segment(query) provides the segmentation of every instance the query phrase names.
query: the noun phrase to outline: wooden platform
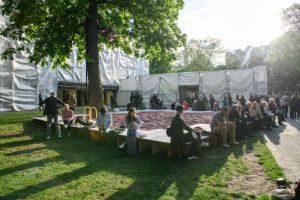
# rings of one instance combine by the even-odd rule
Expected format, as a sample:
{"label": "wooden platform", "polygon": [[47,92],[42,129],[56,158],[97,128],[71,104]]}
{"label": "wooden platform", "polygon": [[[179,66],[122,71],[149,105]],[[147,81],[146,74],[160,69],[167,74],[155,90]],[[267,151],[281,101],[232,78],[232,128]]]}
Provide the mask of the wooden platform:
{"label": "wooden platform", "polygon": [[[111,138],[109,137],[108,137],[104,134],[99,134],[99,132],[98,127],[89,127],[78,124],[74,124],[74,122],[70,127],[70,131],[72,135],[77,135],[92,139],[93,140],[101,142],[106,142]],[[32,119],[44,125],[46,125],[47,118],[46,116],[44,117],[33,117]],[[59,115],[58,119],[60,126],[61,131],[63,132],[64,128],[64,124],[61,117]],[[79,116],[78,114],[77,116]]]}
{"label": "wooden platform", "polygon": [[[138,148],[139,152],[141,152],[147,149],[151,149],[152,154],[156,154],[163,151],[166,152],[168,156],[172,156],[173,152],[170,143],[170,139],[171,138],[166,135],[166,130],[164,129],[155,129],[147,131],[143,130],[139,130],[139,134],[137,142],[138,144]],[[127,134],[125,131],[117,136],[117,145],[121,145],[125,141],[126,135]],[[197,124],[190,126],[193,128],[197,127],[201,127],[204,131],[210,132],[210,125],[208,124]],[[205,141],[209,139],[209,135],[202,135],[201,137],[202,141]]]}
{"label": "wooden platform", "polygon": [[[139,130],[139,134],[137,142],[139,152],[146,151],[144,150],[151,149],[152,154],[156,154],[160,152],[167,152],[167,155],[170,156],[173,154],[172,149],[170,145],[170,138],[166,134],[166,129],[154,129],[152,130]],[[106,135],[108,134],[99,134],[98,126],[93,128],[84,126],[77,124],[72,124],[70,127],[71,134],[75,134],[81,136],[92,139],[92,140],[100,142],[106,142],[112,139]],[[117,145],[121,145],[124,142],[127,135],[127,130],[122,131],[117,137]],[[211,131],[209,124],[197,124],[190,126],[193,128],[199,127],[207,132]],[[33,117],[33,121],[34,120],[46,126],[47,117]],[[205,141],[209,139],[209,135],[201,135],[202,141]],[[64,129],[64,125],[60,116],[59,118],[59,122],[62,131]]]}

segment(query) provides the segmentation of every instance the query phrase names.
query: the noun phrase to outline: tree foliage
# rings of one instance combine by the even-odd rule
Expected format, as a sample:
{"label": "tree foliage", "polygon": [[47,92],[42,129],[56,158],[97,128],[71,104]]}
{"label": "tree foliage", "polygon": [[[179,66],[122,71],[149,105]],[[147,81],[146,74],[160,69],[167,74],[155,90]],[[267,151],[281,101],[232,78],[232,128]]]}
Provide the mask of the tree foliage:
{"label": "tree foliage", "polygon": [[[1,32],[2,36],[11,38],[21,42],[20,46],[7,48],[2,55],[4,59],[8,58],[13,59],[14,54],[18,51],[24,51],[28,53],[30,61],[36,64],[45,64],[48,57],[55,67],[69,67],[67,63],[71,50],[75,45],[78,49],[80,59],[86,59],[89,74],[95,73],[94,69],[91,65],[97,65],[98,61],[92,52],[106,46],[112,48],[119,47],[129,54],[148,59],[153,62],[158,61],[168,62],[176,48],[182,45],[185,41],[185,37],[181,32],[176,23],[178,16],[179,10],[183,8],[183,0],[165,0],[161,1],[153,0],[54,0],[50,1],[36,0],[3,0],[1,11],[2,15],[8,16],[9,22]],[[89,84],[100,84],[100,78],[96,77],[89,77]],[[96,45],[92,48],[91,42]],[[101,87],[97,87],[97,89],[102,91]],[[88,98],[94,98],[90,94]]]}
{"label": "tree foliage", "polygon": [[178,52],[177,57],[177,59],[174,65],[175,70],[180,71],[202,71],[213,70],[214,64],[215,59],[222,53],[224,52],[224,49],[221,43],[221,39],[211,38],[205,38],[207,39],[203,39],[197,40],[193,39],[189,40],[187,44],[182,51]]}
{"label": "tree foliage", "polygon": [[225,56],[225,66],[221,67],[227,69],[236,69],[241,68],[242,63],[240,59],[237,57],[236,53],[227,52]]}
{"label": "tree foliage", "polygon": [[283,19],[287,25],[288,25],[294,29],[298,31],[300,31],[300,4],[298,3],[296,3],[291,6],[290,7],[283,10]]}

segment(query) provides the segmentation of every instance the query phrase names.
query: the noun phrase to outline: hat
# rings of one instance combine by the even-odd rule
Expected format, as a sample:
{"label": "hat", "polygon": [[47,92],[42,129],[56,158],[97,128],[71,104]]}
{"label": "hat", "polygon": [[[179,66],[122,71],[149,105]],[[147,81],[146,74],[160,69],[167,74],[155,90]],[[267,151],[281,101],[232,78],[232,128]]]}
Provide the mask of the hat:
{"label": "hat", "polygon": [[176,108],[176,112],[177,111],[183,112],[184,108],[182,105],[178,105]]}

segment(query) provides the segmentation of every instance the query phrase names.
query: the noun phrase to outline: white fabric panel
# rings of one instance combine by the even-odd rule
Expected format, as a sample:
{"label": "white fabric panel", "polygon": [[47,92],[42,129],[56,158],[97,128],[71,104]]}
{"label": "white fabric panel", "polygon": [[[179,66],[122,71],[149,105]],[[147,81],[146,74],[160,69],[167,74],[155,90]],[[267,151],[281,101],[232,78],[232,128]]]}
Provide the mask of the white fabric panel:
{"label": "white fabric panel", "polygon": [[140,79],[136,78],[131,78],[133,79],[121,79],[120,82],[119,90],[122,91],[134,91],[138,90],[138,80]]}
{"label": "white fabric panel", "polygon": [[201,72],[188,72],[184,73],[180,73],[179,85],[199,85],[200,73]]}
{"label": "white fabric panel", "polygon": [[140,82],[141,86],[140,86],[142,90],[143,94],[143,100],[147,108],[150,104],[150,96],[153,94],[157,94],[159,90],[160,79],[160,75],[150,75],[148,76],[144,76],[140,77]]}
{"label": "white fabric panel", "polygon": [[206,96],[207,96],[210,94],[212,94],[216,100],[221,101],[224,94],[227,93],[226,82],[226,76],[225,71],[217,71],[213,72],[203,72],[203,91]]}
{"label": "white fabric panel", "polygon": [[38,73],[38,94],[42,94],[42,98],[44,99],[48,97],[49,97],[51,92],[55,92],[57,91],[58,83],[57,69],[53,69],[51,64],[52,63],[48,62],[48,65],[43,67],[39,66],[37,67]]}
{"label": "white fabric panel", "polygon": [[267,71],[265,66],[258,66],[254,68],[255,78],[255,93],[258,94],[267,94]]}
{"label": "white fabric panel", "polygon": [[[139,59],[129,56],[119,49],[113,49],[103,48],[102,52],[99,52],[99,65],[100,71],[101,81],[103,85],[116,86],[119,84],[119,80],[122,79],[131,78],[149,74],[149,66],[148,62],[142,59]],[[77,58],[77,53],[78,53],[76,48],[74,48],[69,60],[68,63],[72,66],[71,69],[58,69],[58,81],[64,82],[85,83],[86,79],[86,70],[85,61],[78,63]]]}
{"label": "white fabric panel", "polygon": [[179,74],[162,74],[160,78],[160,85],[159,94],[163,94],[161,99],[159,100],[162,100],[164,105],[165,106],[169,107],[171,104],[171,103],[175,102],[178,96],[178,88]]}
{"label": "white fabric panel", "polygon": [[38,104],[37,95],[37,86],[38,74],[35,65],[29,63],[29,60],[28,60],[26,55],[21,55],[19,52],[15,57],[13,64],[14,69],[13,70],[13,110],[19,111],[22,110],[31,110],[36,109]]}
{"label": "white fabric panel", "polygon": [[242,95],[244,95],[245,98],[248,99],[249,95],[253,89],[254,88],[253,71],[252,69],[249,69],[245,70],[238,70],[226,71],[229,73],[230,81],[230,92],[234,100],[237,94]]}
{"label": "white fabric panel", "polygon": [[[12,96],[13,80],[13,75],[12,70],[13,72],[12,62],[8,60],[4,60],[0,59],[0,112],[7,111],[11,111],[12,109],[12,100],[13,94]],[[8,40],[7,40],[2,37],[0,37],[0,53],[2,53],[4,48],[7,48],[8,45],[10,45]]]}

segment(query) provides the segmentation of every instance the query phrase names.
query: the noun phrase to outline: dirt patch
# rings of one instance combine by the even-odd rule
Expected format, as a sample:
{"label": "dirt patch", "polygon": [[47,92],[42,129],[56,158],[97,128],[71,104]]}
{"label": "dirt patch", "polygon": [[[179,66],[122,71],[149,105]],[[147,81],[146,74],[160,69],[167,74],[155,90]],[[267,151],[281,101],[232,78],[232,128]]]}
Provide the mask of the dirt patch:
{"label": "dirt patch", "polygon": [[257,195],[265,194],[269,194],[272,190],[276,189],[276,184],[268,177],[267,176],[263,168],[258,162],[258,160],[253,153],[254,152],[248,152],[244,154],[244,160],[249,169],[246,173],[239,176],[233,178],[228,184],[228,189],[233,192],[242,192],[249,193]]}

